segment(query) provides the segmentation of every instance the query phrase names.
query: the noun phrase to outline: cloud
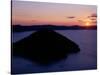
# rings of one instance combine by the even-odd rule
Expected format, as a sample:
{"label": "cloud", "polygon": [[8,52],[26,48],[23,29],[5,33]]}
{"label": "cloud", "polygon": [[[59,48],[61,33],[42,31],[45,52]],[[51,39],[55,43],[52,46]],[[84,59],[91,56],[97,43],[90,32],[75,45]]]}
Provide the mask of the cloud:
{"label": "cloud", "polygon": [[84,22],[82,20],[78,20],[78,22]]}
{"label": "cloud", "polygon": [[96,21],[91,22],[96,24],[98,22]]}
{"label": "cloud", "polygon": [[66,18],[71,19],[76,18],[73,16],[70,16]]}
{"label": "cloud", "polygon": [[30,21],[34,22],[37,22],[39,20],[34,20],[36,19]]}
{"label": "cloud", "polygon": [[92,23],[97,23],[96,19],[95,21],[92,21]]}
{"label": "cloud", "polygon": [[92,14],[91,17],[97,17],[97,14]]}
{"label": "cloud", "polygon": [[98,14],[94,13],[89,16],[87,17],[90,18],[96,18],[98,16],[96,15]]}
{"label": "cloud", "polygon": [[91,18],[92,21],[97,20],[95,18]]}

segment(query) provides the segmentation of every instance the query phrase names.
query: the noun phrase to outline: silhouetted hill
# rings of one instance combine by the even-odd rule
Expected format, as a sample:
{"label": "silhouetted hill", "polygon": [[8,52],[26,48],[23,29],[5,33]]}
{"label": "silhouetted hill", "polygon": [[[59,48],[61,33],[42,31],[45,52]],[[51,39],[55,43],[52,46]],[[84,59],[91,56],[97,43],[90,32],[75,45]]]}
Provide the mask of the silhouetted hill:
{"label": "silhouetted hill", "polygon": [[80,49],[78,45],[73,41],[54,31],[53,30],[43,29],[31,34],[31,35],[15,43],[13,43],[12,51],[12,55],[17,57],[21,57],[24,58],[33,62],[35,62],[41,65],[47,65],[52,64],[66,58],[69,54],[76,53],[80,52]]}
{"label": "silhouetted hill", "polygon": [[48,29],[52,30],[50,29],[55,30],[77,30],[86,29],[90,30],[93,29],[97,29],[97,26],[88,26],[90,27],[82,26],[77,26],[79,25],[71,26],[63,26],[49,25],[36,25],[28,26],[16,25],[12,25],[12,30],[13,32],[17,32],[28,31],[37,30],[46,29],[44,28]]}

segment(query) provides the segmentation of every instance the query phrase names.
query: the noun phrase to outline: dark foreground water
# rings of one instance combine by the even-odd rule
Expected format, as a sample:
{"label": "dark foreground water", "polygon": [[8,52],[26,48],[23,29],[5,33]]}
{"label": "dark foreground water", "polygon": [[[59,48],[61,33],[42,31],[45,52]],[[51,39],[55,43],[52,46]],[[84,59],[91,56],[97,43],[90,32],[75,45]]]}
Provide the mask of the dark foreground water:
{"label": "dark foreground water", "polygon": [[[51,65],[45,66],[41,66],[35,63],[35,62],[33,63],[27,60],[22,58],[14,57],[14,59],[12,59],[12,73],[29,73],[48,72],[63,71],[68,71],[81,70],[96,69],[97,67],[97,34],[96,30],[58,30],[55,32],[57,32],[72,40],[79,45],[79,46],[81,50],[79,53],[70,55],[64,60],[58,62]],[[12,40],[12,42],[15,42],[20,40],[24,38],[25,37],[29,36],[32,33],[36,31],[28,31],[30,32],[25,32],[13,33]]]}

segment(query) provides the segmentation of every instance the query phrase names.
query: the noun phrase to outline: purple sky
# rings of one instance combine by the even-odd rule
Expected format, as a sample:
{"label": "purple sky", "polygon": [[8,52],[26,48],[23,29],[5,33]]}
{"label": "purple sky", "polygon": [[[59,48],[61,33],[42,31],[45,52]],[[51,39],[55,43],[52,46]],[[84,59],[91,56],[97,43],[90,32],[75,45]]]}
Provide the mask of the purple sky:
{"label": "purple sky", "polygon": [[96,25],[96,21],[97,15],[96,16],[97,8],[95,5],[87,5],[71,4],[67,4],[55,3],[39,2],[18,1],[12,1],[12,25],[20,24],[23,25],[38,25],[38,24],[40,25],[45,24],[60,25]]}

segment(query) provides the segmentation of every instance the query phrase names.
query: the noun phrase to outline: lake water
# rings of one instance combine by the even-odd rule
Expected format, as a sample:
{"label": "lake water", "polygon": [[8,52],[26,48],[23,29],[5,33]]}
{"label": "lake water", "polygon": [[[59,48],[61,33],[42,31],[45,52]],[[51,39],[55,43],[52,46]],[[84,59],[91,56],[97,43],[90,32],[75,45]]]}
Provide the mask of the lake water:
{"label": "lake water", "polygon": [[[56,32],[57,32],[68,38],[72,40],[79,45],[79,46],[81,50],[79,53],[70,55],[64,60],[58,62],[49,66],[41,66],[35,63],[33,63],[25,59],[21,58],[14,57],[14,59],[12,61],[12,73],[29,73],[44,72],[48,72],[63,71],[67,71],[82,70],[96,69],[97,67],[97,31],[95,30],[56,30]],[[12,42],[20,41],[22,39],[28,36],[34,32],[36,31],[29,31],[27,32],[23,32],[13,33],[12,38]]]}

